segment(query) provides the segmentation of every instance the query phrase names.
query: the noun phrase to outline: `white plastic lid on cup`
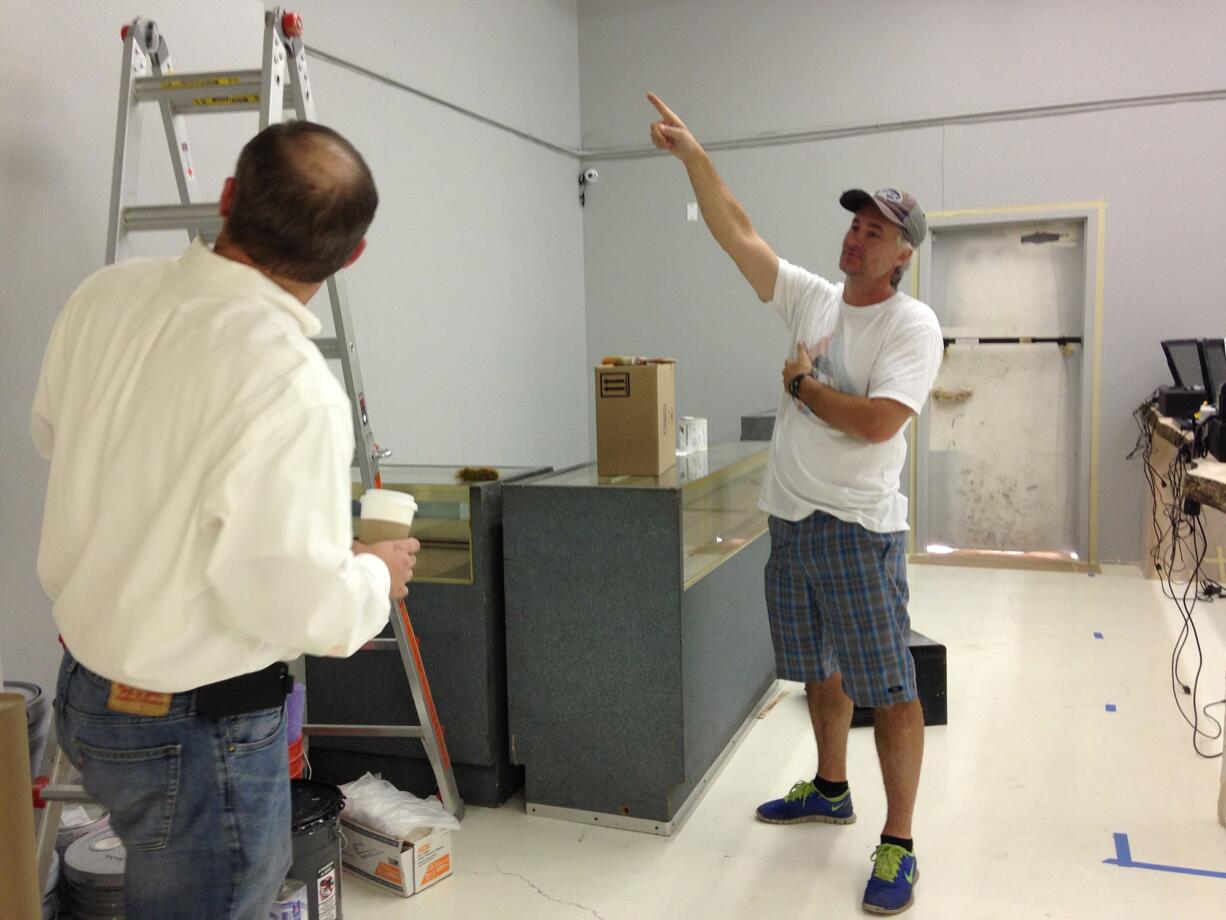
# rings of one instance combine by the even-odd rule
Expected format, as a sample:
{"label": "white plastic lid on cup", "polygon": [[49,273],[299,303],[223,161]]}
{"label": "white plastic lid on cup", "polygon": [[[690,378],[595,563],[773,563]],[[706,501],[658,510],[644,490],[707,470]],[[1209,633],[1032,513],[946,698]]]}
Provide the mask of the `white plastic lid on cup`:
{"label": "white plastic lid on cup", "polygon": [[377,520],[391,521],[411,526],[418,507],[413,496],[405,492],[383,489],[369,489],[361,497],[361,518]]}

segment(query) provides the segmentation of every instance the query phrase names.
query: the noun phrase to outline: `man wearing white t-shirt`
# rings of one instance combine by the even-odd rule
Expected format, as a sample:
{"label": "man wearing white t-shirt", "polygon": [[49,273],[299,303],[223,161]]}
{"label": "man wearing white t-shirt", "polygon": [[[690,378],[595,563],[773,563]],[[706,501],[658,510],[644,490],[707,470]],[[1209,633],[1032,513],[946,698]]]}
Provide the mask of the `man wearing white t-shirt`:
{"label": "man wearing white t-shirt", "polygon": [[308,121],[271,125],[246,144],[220,198],[224,226],[213,249],[197,238],[177,259],[131,259],[97,271],[74,292],[52,330],[31,415],[32,437],[50,465],[38,567],[65,648],[55,701],[58,740],[126,848],[125,913],[129,920],[245,920],[266,915],[292,860],[290,787],[283,702],[291,684],[285,662],[304,654],[348,656],[387,625],[390,597],[403,597],[420,547],[415,538],[366,546],[352,542],[350,466],[355,443],[348,398],[311,339],[321,323],[305,305],[329,276],[360,257],[379,196],[361,155],[335,131]]}
{"label": "man wearing white t-shirt", "polygon": [[923,752],[923,717],[916,691],[914,665],[907,644],[909,627],[905,545],[907,504],[898,487],[906,451],[904,428],[926,403],[944,352],[941,331],[931,308],[896,290],[907,264],[926,233],[926,217],[913,197],[893,189],[846,191],[838,200],[853,216],[839,259],[845,282],[837,285],[781,259],[760,237],[699,144],[678,117],[653,94],[647,96],[662,117],[650,127],[653,143],[684,163],[708,228],[764,302],[771,302],[792,333],[794,345],[782,371],[780,399],[760,505],[768,512],[772,551],[765,572],[767,604],[779,677],[804,682],[819,756],[816,778],[797,782],[784,797],[764,803],[756,812],[761,820],[781,825],[811,821],[850,825],[855,819],[846,773],[847,740],[854,704],[871,708],[889,809],[862,904],[868,912],[890,914],[909,908],[918,874],[911,826]]}

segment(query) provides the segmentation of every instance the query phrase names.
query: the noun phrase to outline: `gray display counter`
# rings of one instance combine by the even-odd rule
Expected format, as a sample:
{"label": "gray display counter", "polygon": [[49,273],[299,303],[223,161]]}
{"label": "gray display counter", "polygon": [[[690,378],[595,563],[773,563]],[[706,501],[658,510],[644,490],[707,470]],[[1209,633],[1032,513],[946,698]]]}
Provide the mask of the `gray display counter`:
{"label": "gray display counter", "polygon": [[776,408],[741,417],[741,441],[771,441],[777,412]]}
{"label": "gray display counter", "polygon": [[599,477],[593,463],[504,487],[504,549],[511,760],[525,767],[525,797],[529,813],[668,835],[680,824],[705,785],[770,692],[776,678],[761,579],[769,548],[765,515],[756,505],[767,457],[765,443],[715,444],[701,456],[678,457],[678,465],[659,477]]}
{"label": "gray display counter", "polygon": [[[407,603],[462,798],[469,804],[496,805],[506,801],[522,784],[522,771],[510,762],[506,718],[506,674],[502,558],[502,504],[505,485],[549,468],[501,467],[499,482],[458,483],[456,467],[381,465],[383,487],[413,493],[419,506],[412,532],[422,543]],[[309,717],[312,722],[342,724],[420,724],[398,654],[393,652],[361,652],[348,659],[308,658],[306,666]],[[414,739],[370,739],[320,736],[310,739],[309,757],[315,778],[336,782],[350,781],[370,770],[398,786],[426,796],[436,785],[421,743]]]}

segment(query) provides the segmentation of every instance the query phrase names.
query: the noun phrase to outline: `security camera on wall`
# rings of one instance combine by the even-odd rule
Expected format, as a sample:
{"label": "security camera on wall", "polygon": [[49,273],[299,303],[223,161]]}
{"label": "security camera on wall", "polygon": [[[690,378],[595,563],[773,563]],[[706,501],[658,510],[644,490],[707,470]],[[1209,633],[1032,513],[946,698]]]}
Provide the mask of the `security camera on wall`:
{"label": "security camera on wall", "polygon": [[599,179],[599,172],[595,169],[587,169],[579,174],[578,181],[580,190],[579,194],[579,198],[581,206],[585,206],[586,192],[587,185],[597,183]]}

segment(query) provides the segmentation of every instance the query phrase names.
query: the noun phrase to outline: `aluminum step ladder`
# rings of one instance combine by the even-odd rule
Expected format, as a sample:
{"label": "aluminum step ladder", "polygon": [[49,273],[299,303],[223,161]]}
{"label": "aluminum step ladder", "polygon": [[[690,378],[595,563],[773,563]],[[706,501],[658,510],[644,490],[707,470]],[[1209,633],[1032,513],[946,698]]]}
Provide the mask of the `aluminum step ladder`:
{"label": "aluminum step ladder", "polygon": [[[259,130],[286,119],[316,120],[300,17],[279,7],[265,13],[262,69],[174,74],[165,40],[154,21],[138,17],[122,29],[123,51],[106,256],[107,265],[129,256],[132,235],[143,231],[186,230],[190,237],[214,241],[222,226],[217,203],[200,203],[185,116],[252,110],[259,112]],[[427,722],[419,725],[303,725],[305,735],[420,739],[426,751],[444,808],[459,819],[465,812],[405,601],[391,603],[389,620],[394,638],[370,640],[360,651],[394,651],[399,654],[416,710]],[[335,274],[326,281],[336,337],[315,340],[325,358],[339,361],[352,410],[356,446],[354,463],[365,489],[381,487],[378,463],[392,452],[378,447],[371,432],[344,279]],[[74,770],[52,735],[32,794],[39,819],[37,837],[40,892],[45,886],[64,802],[89,802],[81,786],[70,784]],[[139,103],[158,103],[179,196],[178,204],[143,206],[134,203],[138,175],[141,121]]]}

